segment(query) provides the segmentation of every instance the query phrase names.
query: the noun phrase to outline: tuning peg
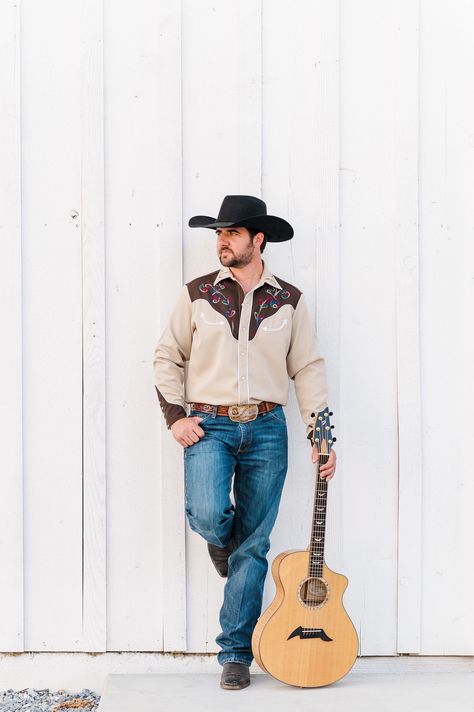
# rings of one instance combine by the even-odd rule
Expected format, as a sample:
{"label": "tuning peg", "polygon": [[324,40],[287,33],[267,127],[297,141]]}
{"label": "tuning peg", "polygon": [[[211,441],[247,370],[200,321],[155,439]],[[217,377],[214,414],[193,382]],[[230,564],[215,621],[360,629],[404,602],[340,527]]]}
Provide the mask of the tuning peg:
{"label": "tuning peg", "polygon": [[331,425],[331,427],[330,425],[331,429],[335,428],[335,425]]}
{"label": "tuning peg", "polygon": [[329,415],[332,416],[333,414],[332,410],[330,413],[329,411]]}
{"label": "tuning peg", "polygon": [[311,413],[311,417],[315,417],[315,413],[313,413],[315,412]]}
{"label": "tuning peg", "polygon": [[334,437],[332,440],[334,441],[332,442],[336,442],[337,438]]}

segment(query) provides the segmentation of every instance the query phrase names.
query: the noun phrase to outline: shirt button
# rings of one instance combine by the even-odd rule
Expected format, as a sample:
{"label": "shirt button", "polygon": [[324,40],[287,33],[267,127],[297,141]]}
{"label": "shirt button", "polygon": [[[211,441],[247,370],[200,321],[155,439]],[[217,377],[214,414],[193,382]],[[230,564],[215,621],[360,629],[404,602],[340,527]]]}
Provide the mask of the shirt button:
{"label": "shirt button", "polygon": [[245,352],[241,352],[241,355],[244,356],[245,354]]}
{"label": "shirt button", "polygon": [[245,376],[241,376],[241,380],[245,380]]}

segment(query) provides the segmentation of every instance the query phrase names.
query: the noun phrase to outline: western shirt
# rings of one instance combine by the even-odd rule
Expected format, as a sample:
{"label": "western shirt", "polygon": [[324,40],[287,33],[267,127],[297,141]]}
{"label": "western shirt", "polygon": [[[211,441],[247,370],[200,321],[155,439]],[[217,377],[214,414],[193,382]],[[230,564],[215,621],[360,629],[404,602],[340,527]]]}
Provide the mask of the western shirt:
{"label": "western shirt", "polygon": [[297,287],[273,275],[263,261],[263,271],[258,283],[246,294],[229,268],[225,267],[194,279],[184,285],[179,292],[176,304],[155,348],[153,362],[155,387],[168,429],[177,420],[187,416],[187,406],[193,402],[217,405],[249,404],[267,401],[287,405],[289,392],[289,379],[293,379],[300,413],[309,433],[313,428],[318,413],[326,407],[328,398],[326,380],[325,361],[321,354],[318,340],[303,293]]}

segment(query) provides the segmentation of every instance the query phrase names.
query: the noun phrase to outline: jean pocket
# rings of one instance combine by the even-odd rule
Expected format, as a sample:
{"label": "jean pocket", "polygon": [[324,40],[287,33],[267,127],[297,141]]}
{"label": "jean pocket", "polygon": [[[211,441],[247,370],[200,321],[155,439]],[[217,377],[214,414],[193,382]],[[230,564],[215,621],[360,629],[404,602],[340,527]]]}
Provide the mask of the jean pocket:
{"label": "jean pocket", "polygon": [[268,415],[270,416],[279,422],[286,424],[286,419],[283,408],[282,409],[281,405],[276,407],[270,411],[268,411]]}
{"label": "jean pocket", "polygon": [[206,413],[192,409],[191,409],[190,413],[190,417],[195,416],[201,417],[202,419],[199,423],[199,425],[201,425],[207,421],[208,419],[212,417],[212,413]]}

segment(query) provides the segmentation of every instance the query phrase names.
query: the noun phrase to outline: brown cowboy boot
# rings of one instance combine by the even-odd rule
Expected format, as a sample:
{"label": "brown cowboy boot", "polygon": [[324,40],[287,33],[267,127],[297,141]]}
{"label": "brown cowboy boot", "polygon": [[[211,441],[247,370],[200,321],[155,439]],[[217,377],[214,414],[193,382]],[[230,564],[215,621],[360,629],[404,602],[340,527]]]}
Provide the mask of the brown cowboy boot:
{"label": "brown cowboy boot", "polygon": [[250,679],[249,666],[243,663],[229,662],[224,664],[220,682],[220,687],[224,689],[230,689],[235,690],[244,688],[250,685]]}

